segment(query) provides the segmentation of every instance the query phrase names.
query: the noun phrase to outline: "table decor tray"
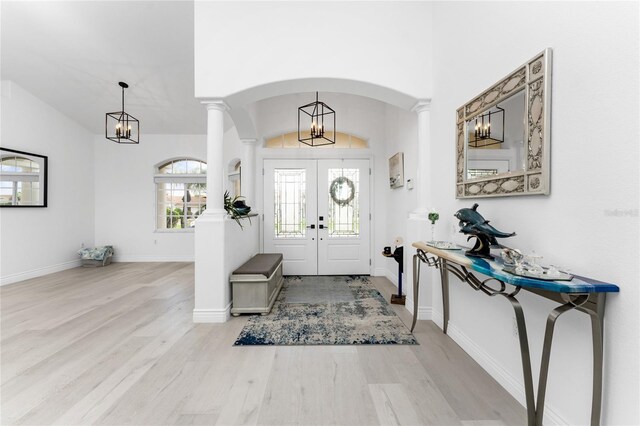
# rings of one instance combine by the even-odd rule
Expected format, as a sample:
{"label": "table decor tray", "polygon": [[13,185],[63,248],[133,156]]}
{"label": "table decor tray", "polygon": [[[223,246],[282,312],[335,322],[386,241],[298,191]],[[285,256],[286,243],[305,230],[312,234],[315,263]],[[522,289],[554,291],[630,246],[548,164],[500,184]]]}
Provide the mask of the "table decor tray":
{"label": "table decor tray", "polygon": [[512,266],[508,266],[502,269],[502,270],[511,274],[518,276],[548,281],[571,281],[574,277],[571,275],[560,271],[557,275],[547,275],[547,268],[543,268],[544,270],[543,274],[533,274],[526,270],[521,273],[516,272],[516,268]]}

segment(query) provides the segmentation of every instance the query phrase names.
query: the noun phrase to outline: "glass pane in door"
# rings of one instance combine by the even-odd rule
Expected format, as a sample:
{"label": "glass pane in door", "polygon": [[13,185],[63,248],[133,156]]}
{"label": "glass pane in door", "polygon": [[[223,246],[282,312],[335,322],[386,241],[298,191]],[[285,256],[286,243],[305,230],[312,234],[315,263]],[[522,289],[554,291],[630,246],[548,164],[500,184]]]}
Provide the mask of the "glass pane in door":
{"label": "glass pane in door", "polygon": [[356,168],[328,168],[328,184],[329,188],[328,201],[328,238],[354,237],[358,237],[360,233],[359,188],[360,169]]}
{"label": "glass pane in door", "polygon": [[306,238],[306,169],[274,169],[274,230],[276,238]]}

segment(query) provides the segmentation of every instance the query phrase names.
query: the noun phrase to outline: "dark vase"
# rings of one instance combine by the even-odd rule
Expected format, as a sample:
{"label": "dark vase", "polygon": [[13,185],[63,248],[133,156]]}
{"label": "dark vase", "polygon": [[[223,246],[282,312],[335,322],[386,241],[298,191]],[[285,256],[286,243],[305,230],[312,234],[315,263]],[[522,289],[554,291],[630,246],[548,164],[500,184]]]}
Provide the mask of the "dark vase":
{"label": "dark vase", "polygon": [[244,201],[242,200],[238,200],[233,203],[233,206],[240,215],[246,215],[251,211],[251,207],[246,205]]}

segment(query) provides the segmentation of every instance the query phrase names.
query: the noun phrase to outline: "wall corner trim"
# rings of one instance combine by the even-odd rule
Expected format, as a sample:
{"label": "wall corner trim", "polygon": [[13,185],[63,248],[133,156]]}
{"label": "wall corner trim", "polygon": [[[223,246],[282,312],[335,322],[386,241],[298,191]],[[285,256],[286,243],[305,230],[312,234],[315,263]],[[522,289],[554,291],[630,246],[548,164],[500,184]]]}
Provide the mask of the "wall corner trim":
{"label": "wall corner trim", "polygon": [[431,101],[431,99],[421,99],[416,102],[416,103],[411,109],[412,113],[413,112],[419,113],[425,111],[430,111]]}
{"label": "wall corner trim", "polygon": [[205,106],[208,111],[210,109],[223,111],[223,112],[232,110],[231,108],[223,99],[219,98],[203,98],[199,101]]}
{"label": "wall corner trim", "polygon": [[225,308],[221,309],[193,309],[193,323],[224,323],[228,321],[230,317],[231,302]]}

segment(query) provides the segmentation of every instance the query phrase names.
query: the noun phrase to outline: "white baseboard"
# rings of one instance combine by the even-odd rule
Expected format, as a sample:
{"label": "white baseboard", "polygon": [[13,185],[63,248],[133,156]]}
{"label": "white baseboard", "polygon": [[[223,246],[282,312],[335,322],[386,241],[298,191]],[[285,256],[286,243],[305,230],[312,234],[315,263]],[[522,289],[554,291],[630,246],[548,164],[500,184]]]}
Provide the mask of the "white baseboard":
{"label": "white baseboard", "polygon": [[[519,379],[515,377],[509,372],[496,360],[491,355],[478,345],[460,329],[456,325],[449,322],[447,332],[448,336],[453,340],[466,352],[510,394],[522,405],[525,406],[525,395],[524,388]],[[570,423],[564,419],[547,403],[545,404],[544,425],[568,425]],[[435,311],[433,313],[433,321],[438,323],[442,328],[442,313]]]}
{"label": "white baseboard", "polygon": [[81,266],[81,259],[76,259],[71,261],[70,261],[48,266],[8,275],[0,278],[0,286],[11,284],[53,273]]}
{"label": "white baseboard", "polygon": [[386,276],[387,271],[386,268],[375,268],[374,271],[373,276]]}
{"label": "white baseboard", "polygon": [[443,327],[443,314],[439,310],[435,309],[432,308],[432,315],[431,320],[442,329]]}
{"label": "white baseboard", "polygon": [[419,306],[418,309],[418,320],[432,320],[433,313],[432,312],[432,308],[430,307],[423,307]]}
{"label": "white baseboard", "polygon": [[115,254],[113,258],[113,262],[194,262],[194,255],[125,255],[119,255]]}
{"label": "white baseboard", "polygon": [[230,319],[230,313],[231,303],[229,303],[226,308],[222,309],[193,309],[193,323],[224,323]]}
{"label": "white baseboard", "polygon": [[[433,312],[432,307],[418,306],[418,320],[432,320]],[[413,315],[413,300],[407,297],[405,307],[409,313]]]}

